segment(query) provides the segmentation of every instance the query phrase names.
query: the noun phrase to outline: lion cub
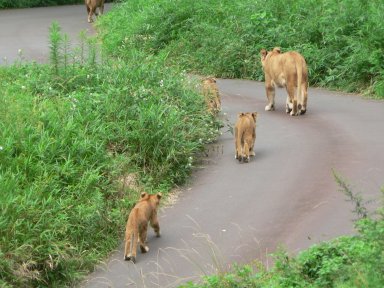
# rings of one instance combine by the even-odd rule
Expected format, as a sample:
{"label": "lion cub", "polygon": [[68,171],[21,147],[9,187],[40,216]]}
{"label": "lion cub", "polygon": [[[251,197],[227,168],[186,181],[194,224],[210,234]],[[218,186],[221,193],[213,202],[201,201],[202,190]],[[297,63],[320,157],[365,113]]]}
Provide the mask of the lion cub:
{"label": "lion cub", "polygon": [[154,230],[157,237],[160,237],[160,228],[159,223],[157,217],[157,209],[159,205],[162,194],[151,195],[145,192],[142,192],[138,203],[134,207],[131,211],[129,215],[126,227],[125,238],[125,245],[124,260],[132,261],[134,263],[136,262],[137,244],[139,241],[141,252],[145,253],[149,251],[146,241],[147,241],[147,234],[148,222]]}
{"label": "lion cub", "polygon": [[92,17],[94,13],[97,17],[98,15],[98,13],[96,11],[97,8],[99,8],[100,15],[102,15],[104,10],[104,0],[86,0],[84,1],[87,9],[88,17],[88,23],[94,22],[93,21]]}
{"label": "lion cub", "polygon": [[256,122],[257,112],[242,112],[238,114],[238,118],[235,127],[235,146],[236,150],[235,155],[235,159],[238,159],[240,161],[244,160],[244,162],[248,162],[250,160],[250,156],[255,156],[254,147],[256,136]]}
{"label": "lion cub", "polygon": [[208,77],[203,79],[202,84],[203,95],[205,96],[205,99],[208,109],[209,112],[214,114],[218,113],[221,109],[221,102],[218,88],[216,83],[216,79],[212,77]]}

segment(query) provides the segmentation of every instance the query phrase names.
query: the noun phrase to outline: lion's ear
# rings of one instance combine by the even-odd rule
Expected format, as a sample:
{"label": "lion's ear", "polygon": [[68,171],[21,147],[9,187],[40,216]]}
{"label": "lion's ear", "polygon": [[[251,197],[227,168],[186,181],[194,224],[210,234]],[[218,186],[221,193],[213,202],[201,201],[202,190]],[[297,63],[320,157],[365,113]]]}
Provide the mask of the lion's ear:
{"label": "lion's ear", "polygon": [[162,194],[161,193],[157,193],[157,198],[160,200],[162,196]]}
{"label": "lion's ear", "polygon": [[241,117],[245,115],[245,113],[244,112],[240,112],[239,114],[238,112],[238,117]]}
{"label": "lion's ear", "polygon": [[251,114],[254,120],[256,121],[257,115],[259,113],[255,112],[251,112],[253,113]]}
{"label": "lion's ear", "polygon": [[275,47],[273,50],[273,52],[281,53],[281,48],[279,47]]}
{"label": "lion's ear", "polygon": [[264,61],[268,53],[265,49],[262,49],[260,52],[261,57]]}
{"label": "lion's ear", "polygon": [[140,197],[143,198],[147,196],[147,193],[146,192],[142,192]]}

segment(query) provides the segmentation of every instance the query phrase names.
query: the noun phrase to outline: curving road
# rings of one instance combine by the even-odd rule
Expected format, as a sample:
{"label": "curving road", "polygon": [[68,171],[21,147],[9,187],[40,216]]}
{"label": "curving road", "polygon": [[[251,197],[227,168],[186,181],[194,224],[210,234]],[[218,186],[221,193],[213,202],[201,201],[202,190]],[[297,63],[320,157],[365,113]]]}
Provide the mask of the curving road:
{"label": "curving road", "polygon": [[[339,192],[332,175],[333,168],[352,183],[356,192],[362,192],[365,199],[377,198],[384,181],[384,101],[365,100],[360,96],[335,93],[320,89],[309,89],[308,111],[305,116],[291,117],[284,113],[285,92],[278,89],[276,97],[276,112],[264,112],[266,98],[262,83],[242,80],[218,80],[223,108],[229,123],[234,123],[237,113],[241,111],[258,111],[256,149],[256,157],[247,164],[239,164],[234,158],[234,143],[232,134],[225,129],[218,142],[208,147],[208,156],[196,170],[190,182],[183,188],[175,204],[160,211],[161,238],[155,238],[153,231],[149,232],[150,253],[138,254],[137,265],[123,261],[122,245],[93,273],[82,283],[80,287],[173,287],[182,282],[198,278],[202,275],[228,269],[233,262],[245,263],[257,258],[269,265],[271,260],[267,255],[283,244],[292,254],[315,243],[341,235],[353,233],[351,205],[345,201],[345,196]],[[59,16],[69,24],[62,29],[69,29],[74,36],[84,27],[89,27],[82,9],[77,6],[65,7],[0,11],[1,43],[0,57],[12,58],[10,52],[22,48],[31,58],[43,61],[48,53],[43,47],[47,42],[46,34],[26,35],[24,30],[7,35],[16,20],[21,27],[27,25],[34,31],[46,31],[52,19]],[[47,21],[38,21],[45,17]],[[34,47],[40,47],[37,53]]]}

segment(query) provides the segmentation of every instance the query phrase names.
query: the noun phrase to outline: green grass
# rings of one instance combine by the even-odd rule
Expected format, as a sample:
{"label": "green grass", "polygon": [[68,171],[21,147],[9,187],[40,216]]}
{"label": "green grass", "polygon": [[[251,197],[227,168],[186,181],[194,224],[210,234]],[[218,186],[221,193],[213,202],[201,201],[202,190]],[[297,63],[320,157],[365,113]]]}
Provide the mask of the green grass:
{"label": "green grass", "polygon": [[[258,54],[260,49],[281,46],[283,50],[296,49],[305,56],[309,64],[311,84],[367,93],[382,98],[384,94],[383,52],[384,36],[382,23],[384,3],[378,0],[267,1],[139,0],[127,1],[97,21],[103,48],[99,52],[96,39],[88,39],[82,34],[80,47],[69,50],[68,39],[54,23],[50,30],[50,65],[18,62],[11,66],[0,68],[0,260],[0,287],[49,287],[72,286],[99,261],[118,245],[121,240],[127,215],[140,192],[120,184],[126,174],[137,173],[141,187],[151,192],[160,191],[165,193],[174,185],[183,183],[189,176],[197,153],[217,135],[218,122],[206,111],[203,97],[196,89],[196,83],[188,77],[189,73],[263,80]],[[364,217],[357,225],[360,234],[352,238],[343,238],[314,247],[295,259],[282,252],[276,254],[276,266],[268,272],[258,263],[255,274],[251,266],[238,267],[231,273],[206,278],[202,287],[348,287],[374,287],[383,281],[379,266],[383,268],[383,215],[380,211],[377,218]],[[194,283],[186,287],[201,287]],[[356,211],[365,212],[357,206]],[[357,203],[359,198],[350,198]]]}
{"label": "green grass", "polygon": [[263,79],[262,71],[259,59],[259,51],[263,48],[271,49],[276,46],[282,47],[283,51],[296,50],[303,54],[308,62],[310,84],[334,88],[352,92],[363,92],[380,98],[384,98],[384,53],[384,27],[381,23],[384,16],[384,2],[380,0],[366,1],[357,0],[339,1],[334,0],[256,1],[250,0],[232,1],[228,0],[218,1],[190,0],[178,1],[139,1],[127,1],[121,5],[120,9],[106,15],[101,24],[102,36],[106,49],[115,56],[131,58],[130,53],[132,48],[140,49],[151,55],[164,55],[167,64],[181,66],[190,72],[206,75],[210,74],[225,78],[245,78],[259,80]]}
{"label": "green grass", "polygon": [[0,0],[0,9],[7,8],[20,8],[41,7],[45,6],[66,5],[83,3],[85,1],[79,0],[16,0],[18,1],[10,0]]}
{"label": "green grass", "polygon": [[67,48],[67,37],[60,32],[60,27],[54,23],[50,29],[50,65],[41,65],[18,62],[8,67],[0,67],[0,87],[2,94],[0,101],[0,219],[0,286],[31,287],[55,287],[72,285],[120,243],[129,210],[138,199],[139,191],[121,187],[121,178],[130,173],[138,173],[141,187],[149,192],[161,191],[166,194],[170,188],[185,181],[191,171],[196,153],[202,150],[205,143],[212,141],[217,134],[216,120],[206,110],[204,99],[183,71],[164,66],[163,62],[138,51],[132,61],[123,61],[105,56],[101,57],[94,40],[82,37],[80,48],[70,52]]}

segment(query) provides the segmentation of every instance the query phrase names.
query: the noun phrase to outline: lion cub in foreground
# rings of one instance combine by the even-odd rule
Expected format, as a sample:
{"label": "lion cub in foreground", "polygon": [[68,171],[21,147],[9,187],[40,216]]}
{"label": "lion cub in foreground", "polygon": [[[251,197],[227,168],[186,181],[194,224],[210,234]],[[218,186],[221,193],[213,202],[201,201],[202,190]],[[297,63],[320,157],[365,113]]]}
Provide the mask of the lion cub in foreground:
{"label": "lion cub in foreground", "polygon": [[240,161],[244,160],[244,162],[248,162],[250,160],[250,156],[255,156],[254,147],[256,136],[256,122],[257,112],[242,112],[238,114],[238,118],[235,127],[235,147],[236,149],[235,158]]}
{"label": "lion cub in foreground", "polygon": [[104,0],[85,0],[85,4],[87,9],[88,17],[88,23],[94,22],[93,21],[92,17],[94,13],[97,17],[98,15],[98,13],[96,11],[97,8],[99,8],[100,15],[102,15],[104,10]]}
{"label": "lion cub in foreground", "polygon": [[151,195],[145,192],[142,192],[139,201],[131,211],[129,215],[126,227],[125,238],[125,245],[124,260],[132,261],[134,264],[136,261],[137,245],[139,241],[141,252],[145,253],[149,251],[146,241],[147,241],[147,234],[148,222],[154,230],[157,237],[160,237],[160,230],[159,223],[157,217],[157,209],[159,205],[162,194]]}

